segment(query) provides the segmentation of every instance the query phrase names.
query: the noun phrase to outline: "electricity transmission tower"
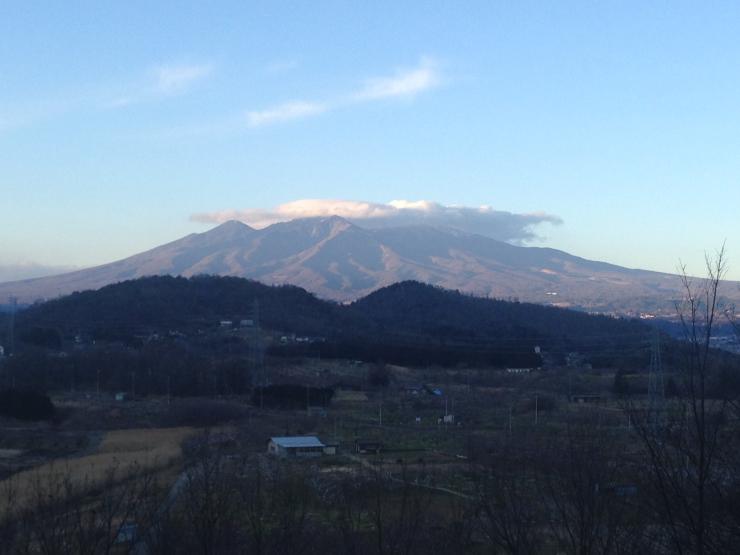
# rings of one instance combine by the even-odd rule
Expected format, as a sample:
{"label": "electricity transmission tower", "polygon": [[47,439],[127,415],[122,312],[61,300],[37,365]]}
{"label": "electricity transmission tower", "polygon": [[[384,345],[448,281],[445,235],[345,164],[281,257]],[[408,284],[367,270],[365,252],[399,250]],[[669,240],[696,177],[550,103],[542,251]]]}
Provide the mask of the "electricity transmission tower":
{"label": "electricity transmission tower", "polygon": [[267,385],[267,380],[264,365],[264,351],[262,341],[259,310],[259,302],[256,298],[253,303],[252,314],[252,323],[250,339],[250,365],[252,386],[263,388]]}
{"label": "electricity transmission tower", "polygon": [[658,329],[656,327],[652,343],[648,390],[648,404],[650,424],[654,432],[661,426],[665,404],[665,392],[660,350],[660,338]]}
{"label": "electricity transmission tower", "polygon": [[10,310],[10,314],[8,326],[8,351],[6,355],[11,357],[14,353],[15,329],[15,321],[17,306],[17,298],[13,297],[9,297]]}

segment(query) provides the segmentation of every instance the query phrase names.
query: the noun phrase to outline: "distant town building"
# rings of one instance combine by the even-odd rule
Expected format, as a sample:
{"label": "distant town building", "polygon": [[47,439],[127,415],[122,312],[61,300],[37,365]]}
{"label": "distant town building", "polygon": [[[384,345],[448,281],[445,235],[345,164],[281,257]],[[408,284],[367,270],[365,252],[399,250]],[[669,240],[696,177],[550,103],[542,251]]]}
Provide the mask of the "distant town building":
{"label": "distant town building", "polygon": [[281,457],[301,458],[318,457],[323,455],[327,446],[323,443],[315,436],[283,436],[279,437],[273,437],[269,439],[267,453]]}
{"label": "distant town building", "polygon": [[506,371],[511,374],[523,374],[530,373],[532,369],[530,368],[507,368]]}
{"label": "distant town building", "polygon": [[221,328],[230,328],[233,326],[233,322],[230,320],[221,320],[219,323]]}
{"label": "distant town building", "polygon": [[241,328],[248,327],[253,327],[254,325],[254,320],[252,319],[242,319],[239,324]]}

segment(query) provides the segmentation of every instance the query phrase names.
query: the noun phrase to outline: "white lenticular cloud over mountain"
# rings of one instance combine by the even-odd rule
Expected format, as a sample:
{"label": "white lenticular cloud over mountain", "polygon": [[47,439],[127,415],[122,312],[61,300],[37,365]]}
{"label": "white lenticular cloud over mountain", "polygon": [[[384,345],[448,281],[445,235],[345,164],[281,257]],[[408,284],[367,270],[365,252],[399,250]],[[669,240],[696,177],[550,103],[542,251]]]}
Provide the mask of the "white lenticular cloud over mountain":
{"label": "white lenticular cloud over mountain", "polygon": [[426,200],[395,200],[385,203],[332,199],[301,199],[279,205],[268,209],[254,208],[191,214],[191,220],[203,223],[221,223],[231,220],[237,220],[256,228],[263,228],[272,224],[301,218],[339,216],[363,227],[372,228],[397,227],[412,225],[427,225],[449,227],[506,241],[521,242],[537,238],[534,228],[544,223],[555,225],[561,224],[562,220],[557,216],[541,212],[519,214],[495,209],[487,205],[475,207],[443,204]]}

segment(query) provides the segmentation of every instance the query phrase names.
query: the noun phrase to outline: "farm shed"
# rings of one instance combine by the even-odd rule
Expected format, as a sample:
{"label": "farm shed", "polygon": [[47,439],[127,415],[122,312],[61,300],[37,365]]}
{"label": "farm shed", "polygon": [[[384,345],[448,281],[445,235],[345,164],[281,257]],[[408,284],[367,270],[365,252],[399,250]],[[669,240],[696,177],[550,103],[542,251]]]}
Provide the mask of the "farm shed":
{"label": "farm shed", "polygon": [[321,457],[324,453],[325,445],[315,436],[284,436],[282,437],[272,437],[268,443],[267,453],[282,457]]}

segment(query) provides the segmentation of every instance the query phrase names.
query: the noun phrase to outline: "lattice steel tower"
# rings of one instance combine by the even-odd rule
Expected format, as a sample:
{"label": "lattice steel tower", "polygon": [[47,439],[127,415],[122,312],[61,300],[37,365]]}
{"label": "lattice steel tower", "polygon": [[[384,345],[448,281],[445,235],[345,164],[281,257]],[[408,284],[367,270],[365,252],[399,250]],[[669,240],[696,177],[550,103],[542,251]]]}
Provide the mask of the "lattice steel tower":
{"label": "lattice steel tower", "polygon": [[13,356],[15,349],[15,322],[17,307],[17,298],[13,297],[9,297],[10,311],[10,315],[8,325],[8,352],[5,354],[8,356]]}
{"label": "lattice steel tower", "polygon": [[250,357],[252,377],[252,386],[263,387],[267,385],[267,381],[264,366],[264,351],[262,343],[262,338],[260,322],[259,305],[259,301],[255,299],[253,304],[252,315],[252,326],[250,340]]}

